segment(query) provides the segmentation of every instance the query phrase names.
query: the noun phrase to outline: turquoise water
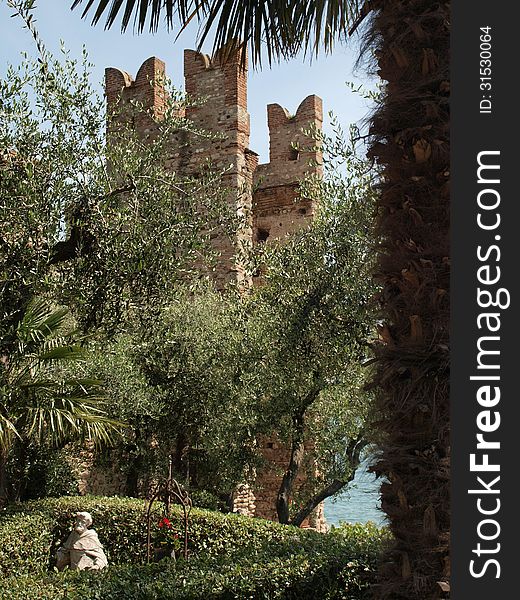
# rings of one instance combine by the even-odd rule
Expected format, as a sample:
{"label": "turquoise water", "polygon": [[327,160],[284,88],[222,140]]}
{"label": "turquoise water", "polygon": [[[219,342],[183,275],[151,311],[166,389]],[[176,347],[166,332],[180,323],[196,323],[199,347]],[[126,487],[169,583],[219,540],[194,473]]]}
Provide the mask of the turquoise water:
{"label": "turquoise water", "polygon": [[385,515],[380,509],[380,498],[379,489],[382,479],[377,479],[374,474],[368,472],[369,458],[360,465],[355,475],[354,479],[343,492],[338,495],[335,500],[326,499],[324,508],[326,520],[329,525],[338,525],[340,521],[352,523],[372,521],[378,525],[386,524]]}

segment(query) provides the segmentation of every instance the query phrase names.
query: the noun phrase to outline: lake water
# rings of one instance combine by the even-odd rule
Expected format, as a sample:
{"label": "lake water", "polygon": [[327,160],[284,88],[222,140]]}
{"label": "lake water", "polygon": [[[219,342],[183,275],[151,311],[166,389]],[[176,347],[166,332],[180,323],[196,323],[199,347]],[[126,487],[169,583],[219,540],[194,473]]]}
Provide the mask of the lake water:
{"label": "lake water", "polygon": [[353,480],[344,491],[339,494],[334,500],[326,499],[324,508],[326,520],[329,525],[338,525],[340,521],[352,523],[364,523],[371,521],[380,526],[386,524],[385,515],[380,509],[380,498],[379,489],[382,479],[377,479],[374,474],[367,472],[371,460],[368,459],[362,462]]}

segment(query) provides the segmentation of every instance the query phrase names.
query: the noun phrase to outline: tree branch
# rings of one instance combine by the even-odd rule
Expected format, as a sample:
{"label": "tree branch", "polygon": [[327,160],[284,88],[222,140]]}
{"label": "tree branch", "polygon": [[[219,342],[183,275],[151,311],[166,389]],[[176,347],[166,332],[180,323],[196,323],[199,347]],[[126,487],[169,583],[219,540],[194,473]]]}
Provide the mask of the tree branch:
{"label": "tree branch", "polygon": [[[55,264],[73,259],[78,255],[78,250],[82,247],[82,254],[88,254],[94,242],[94,237],[80,225],[75,224],[71,228],[70,234],[68,239],[56,243],[52,250],[52,254],[49,260],[49,264]],[[97,201],[109,199],[118,195],[135,191],[136,187],[134,182],[130,180],[130,184],[113,189],[105,195],[97,197]],[[84,206],[80,206],[75,210],[78,216],[88,205],[88,200],[84,199]]]}
{"label": "tree branch", "polygon": [[335,479],[318,493],[314,495],[294,517],[289,524],[300,527],[303,522],[316,507],[327,498],[333,496],[354,479],[355,473],[360,463],[360,455],[362,451],[369,443],[364,437],[364,432],[361,432],[355,439],[350,442],[347,448],[347,454],[349,455],[352,468],[350,476],[346,479]]}

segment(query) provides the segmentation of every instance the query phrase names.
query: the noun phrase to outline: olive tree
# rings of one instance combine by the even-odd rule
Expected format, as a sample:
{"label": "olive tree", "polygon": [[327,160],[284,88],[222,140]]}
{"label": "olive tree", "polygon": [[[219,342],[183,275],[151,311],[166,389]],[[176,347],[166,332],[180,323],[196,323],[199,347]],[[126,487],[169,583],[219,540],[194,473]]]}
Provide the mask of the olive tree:
{"label": "olive tree", "polygon": [[[369,344],[373,336],[372,296],[374,289],[370,270],[372,266],[372,230],[375,175],[368,162],[359,156],[359,130],[353,125],[346,137],[336,122],[331,136],[311,132],[325,149],[325,177],[308,179],[302,183],[300,193],[316,201],[317,212],[311,225],[266,249],[261,258],[265,272],[265,282],[251,298],[249,309],[263,353],[256,366],[261,374],[257,395],[259,424],[258,429],[268,434],[276,432],[290,449],[288,463],[281,479],[276,508],[279,520],[299,525],[322,500],[337,493],[352,479],[362,451],[369,441],[367,420],[371,396],[365,389],[367,369],[360,367],[370,355]],[[298,492],[296,482],[298,476],[305,469],[308,483]]]}

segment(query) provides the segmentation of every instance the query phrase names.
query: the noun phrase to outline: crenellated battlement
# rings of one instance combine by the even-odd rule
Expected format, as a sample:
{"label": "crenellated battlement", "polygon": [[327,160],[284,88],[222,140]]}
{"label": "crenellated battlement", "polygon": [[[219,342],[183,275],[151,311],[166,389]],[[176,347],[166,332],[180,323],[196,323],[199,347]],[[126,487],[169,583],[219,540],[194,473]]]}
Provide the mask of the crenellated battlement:
{"label": "crenellated battlement", "polygon": [[295,114],[291,115],[288,110],[277,104],[269,104],[267,110],[269,137],[270,159],[269,163],[261,164],[256,175],[260,187],[271,187],[295,183],[302,180],[309,172],[321,172],[322,155],[313,141],[303,132],[313,127],[321,131],[323,119],[322,99],[315,95],[310,95],[301,102]]}
{"label": "crenellated battlement", "polygon": [[[175,147],[176,138],[172,138],[172,168],[178,168],[181,162],[184,169],[195,170],[202,160],[210,159],[215,165],[232,164],[238,173],[251,159],[245,160],[246,149],[249,154],[250,119],[247,110],[247,59],[243,62],[242,47],[223,62],[218,51],[213,57],[193,50],[184,50],[184,69],[185,89],[189,98],[202,101],[186,108],[185,116],[193,121],[198,128],[222,135],[220,140],[204,140],[199,137],[192,147],[183,140],[183,150]],[[310,95],[301,102],[293,116],[277,103],[267,105],[267,116],[269,132],[270,161],[255,168],[255,188],[261,188],[295,184],[311,171],[320,171],[321,152],[308,149],[314,144],[301,131],[312,126],[321,129],[323,118],[322,100],[317,95]],[[152,56],[142,64],[134,80],[127,72],[114,68],[107,68],[105,73],[107,104],[110,112],[116,108],[118,102],[138,101],[149,114],[143,114],[133,121],[139,133],[146,135],[153,131],[153,119],[160,119],[164,112],[167,96],[164,88],[165,74],[165,62]],[[317,165],[310,168],[309,163]]]}
{"label": "crenellated battlement", "polygon": [[210,100],[215,101],[217,105],[228,108],[238,107],[247,112],[247,75],[248,71],[247,60],[243,63],[243,54],[245,50],[239,49],[226,58],[226,62],[222,61],[221,54],[217,52],[213,57],[193,50],[184,50],[184,66],[185,90],[190,97],[205,97]]}
{"label": "crenellated battlement", "polygon": [[[155,57],[149,57],[141,66],[134,80],[128,73],[116,68],[110,67],[105,70],[105,92],[107,100],[107,111],[109,115],[117,112],[118,103],[127,103],[131,101],[137,101],[143,108],[143,112],[139,114],[134,123],[137,130],[144,135],[150,134],[155,128],[155,120],[159,120],[163,117],[166,108],[167,94],[165,88],[165,62]],[[119,116],[114,117],[116,123],[127,118],[124,111],[120,111]]]}
{"label": "crenellated battlement", "polygon": [[[293,116],[277,103],[267,105],[270,157],[269,163],[258,165],[258,156],[249,148],[250,120],[247,108],[247,60],[243,46],[224,61],[219,51],[212,57],[193,50],[184,50],[184,70],[185,88],[188,98],[196,102],[182,113],[201,130],[219,134],[218,139],[207,139],[188,135],[184,132],[172,135],[170,165],[175,171],[187,174],[197,172],[203,163],[209,161],[217,168],[227,169],[226,185],[237,192],[239,207],[252,215],[251,226],[246,234],[253,244],[279,238],[305,225],[315,212],[311,201],[298,197],[298,183],[309,173],[321,174],[322,157],[313,140],[308,138],[303,131],[313,127],[321,131],[323,117],[322,99],[315,95],[310,95],[301,102]],[[138,101],[143,107],[143,113],[133,117],[133,123],[140,134],[147,136],[152,134],[165,109],[167,96],[164,88],[165,74],[165,62],[152,56],[142,64],[134,80],[128,73],[114,68],[106,68],[106,91],[109,113],[116,109],[118,102]],[[232,249],[221,247],[222,262],[220,274],[223,283],[241,272],[232,262]],[[116,131],[121,118],[116,116],[109,126],[109,132]]]}
{"label": "crenellated battlement", "polygon": [[288,110],[275,103],[267,105],[267,113],[270,142],[270,162],[277,160],[286,160],[284,161],[296,160],[295,154],[293,150],[293,145],[301,142],[305,137],[301,129],[307,129],[311,125],[321,128],[323,117],[322,99],[315,95],[309,95],[300,104],[295,114],[291,115]]}
{"label": "crenellated battlement", "polygon": [[277,104],[268,104],[267,111],[269,137],[270,159],[268,163],[258,165],[254,175],[255,191],[253,202],[253,219],[256,242],[264,241],[269,238],[279,239],[291,232],[305,225],[315,212],[315,205],[310,201],[299,196],[298,183],[309,174],[321,174],[322,153],[316,146],[315,141],[306,135],[305,131],[313,127],[318,131],[322,129],[323,113],[322,101],[317,95],[310,95],[301,102],[295,114],[291,115],[288,110]]}

